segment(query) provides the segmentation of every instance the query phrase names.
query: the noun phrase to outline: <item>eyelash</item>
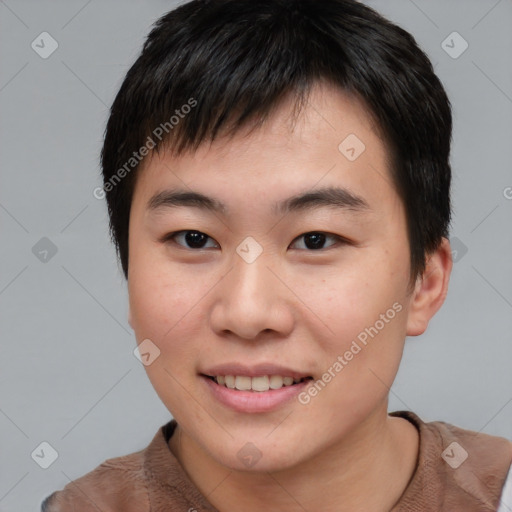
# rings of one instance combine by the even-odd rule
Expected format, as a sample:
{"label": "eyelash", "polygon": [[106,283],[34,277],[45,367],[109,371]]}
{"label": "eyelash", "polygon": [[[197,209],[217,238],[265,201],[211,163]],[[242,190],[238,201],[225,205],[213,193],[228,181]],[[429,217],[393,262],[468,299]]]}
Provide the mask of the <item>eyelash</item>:
{"label": "eyelash", "polygon": [[[299,239],[308,235],[318,234],[322,234],[329,238],[334,239],[335,243],[326,248],[312,249],[305,248],[299,250],[305,250],[309,252],[318,252],[325,251],[339,244],[344,245],[350,244],[350,241],[338,235],[321,231],[310,231],[300,235],[293,240],[292,243]],[[199,251],[212,248],[190,248],[176,242],[175,239],[179,234],[194,233],[198,233],[207,236],[208,239],[213,240],[213,238],[198,230],[180,230],[168,234],[163,237],[161,241],[164,242],[171,242],[184,249],[195,251]]]}

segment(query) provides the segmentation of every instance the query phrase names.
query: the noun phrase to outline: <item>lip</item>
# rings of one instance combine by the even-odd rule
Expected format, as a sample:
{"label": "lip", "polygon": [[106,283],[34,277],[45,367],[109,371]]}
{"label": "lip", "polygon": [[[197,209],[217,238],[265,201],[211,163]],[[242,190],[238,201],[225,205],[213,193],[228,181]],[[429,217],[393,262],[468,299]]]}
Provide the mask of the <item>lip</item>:
{"label": "lip", "polygon": [[[295,398],[312,381],[306,380],[290,386],[284,386],[279,389],[272,389],[262,392],[234,390],[218,384],[212,379],[203,374],[200,377],[207,387],[212,395],[217,401],[235,411],[243,413],[260,413],[269,412],[277,409]],[[247,373],[241,373],[240,375],[247,375]],[[278,373],[272,373],[275,375],[281,375]],[[293,376],[291,375],[282,375],[285,376]],[[232,375],[228,372],[227,375]],[[258,376],[262,373],[253,376]]]}
{"label": "lip", "polygon": [[233,375],[234,376],[247,376],[252,377],[278,375],[284,377],[291,377],[295,379],[303,379],[312,375],[281,366],[270,363],[262,363],[255,365],[249,366],[239,363],[226,363],[212,367],[200,372],[201,374],[214,377],[219,376]]}

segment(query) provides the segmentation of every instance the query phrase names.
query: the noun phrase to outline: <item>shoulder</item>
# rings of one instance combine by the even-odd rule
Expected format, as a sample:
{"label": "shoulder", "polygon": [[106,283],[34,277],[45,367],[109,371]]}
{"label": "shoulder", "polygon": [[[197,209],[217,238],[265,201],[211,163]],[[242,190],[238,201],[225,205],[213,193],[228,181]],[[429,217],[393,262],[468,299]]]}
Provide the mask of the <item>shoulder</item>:
{"label": "shoulder", "polygon": [[399,411],[391,415],[405,417],[418,428],[420,435],[420,444],[418,465],[413,492],[415,498],[425,492],[425,485],[434,490],[440,505],[438,510],[445,510],[447,504],[463,506],[465,511],[482,510],[496,510],[501,496],[505,491],[505,485],[512,463],[512,442],[508,439],[467,429],[442,421],[434,421],[426,422],[410,411]]}
{"label": "shoulder", "polygon": [[[444,444],[448,443],[453,444],[452,448],[459,451],[467,459],[472,458],[474,462],[478,461],[482,466],[499,464],[502,467],[508,469],[512,463],[512,441],[506,438],[466,429],[441,421],[434,421],[426,424],[426,425],[436,430],[439,434]],[[444,455],[450,455],[449,452]]]}
{"label": "shoulder", "polygon": [[62,512],[70,510],[78,510],[85,512],[103,510],[107,511],[122,510],[128,512],[135,511],[139,512],[150,511],[144,465],[145,449],[138,452],[106,460],[94,469],[81,477],[68,483],[64,488],[49,495],[41,504],[41,512]]}
{"label": "shoulder", "polygon": [[473,474],[484,482],[487,487],[502,489],[512,462],[512,441],[506,438],[467,429],[442,421],[433,421],[425,424],[426,428],[430,429],[439,441],[439,445],[442,450],[441,457],[449,468],[458,470],[454,474],[462,474],[466,472]]}
{"label": "shoulder", "polygon": [[406,418],[416,426],[421,434],[425,436],[436,449],[441,447],[443,451],[443,457],[447,462],[453,452],[460,459],[468,460],[472,458],[474,463],[478,459],[483,465],[493,462],[507,468],[512,464],[512,440],[505,438],[467,429],[442,421],[435,421],[425,422],[414,413],[410,411],[398,411],[390,415]]}

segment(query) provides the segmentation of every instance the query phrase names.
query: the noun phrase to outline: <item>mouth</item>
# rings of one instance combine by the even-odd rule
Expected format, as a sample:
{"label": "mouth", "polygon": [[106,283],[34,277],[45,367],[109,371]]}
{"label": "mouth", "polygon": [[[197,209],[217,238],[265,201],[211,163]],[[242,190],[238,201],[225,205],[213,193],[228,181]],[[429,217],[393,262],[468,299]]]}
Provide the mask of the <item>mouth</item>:
{"label": "mouth", "polygon": [[241,413],[269,413],[292,405],[299,394],[310,386],[313,376],[297,368],[276,364],[270,361],[264,361],[249,365],[236,361],[219,364],[206,368],[201,368],[198,375],[205,386],[205,390],[216,403],[233,411]]}
{"label": "mouth", "polygon": [[310,376],[304,377],[296,377],[276,375],[246,376],[248,375],[210,375],[200,374],[209,379],[219,386],[236,391],[248,391],[258,393],[263,393],[281,389],[285,387],[291,387],[299,385],[304,382],[314,378]]}
{"label": "mouth", "polygon": [[259,413],[270,413],[292,404],[296,401],[297,396],[307,388],[313,379],[311,376],[305,377],[298,375],[293,376],[269,375],[258,375],[254,376],[242,375],[210,375],[201,373],[200,377],[212,399],[220,405],[238,413],[250,414]]}

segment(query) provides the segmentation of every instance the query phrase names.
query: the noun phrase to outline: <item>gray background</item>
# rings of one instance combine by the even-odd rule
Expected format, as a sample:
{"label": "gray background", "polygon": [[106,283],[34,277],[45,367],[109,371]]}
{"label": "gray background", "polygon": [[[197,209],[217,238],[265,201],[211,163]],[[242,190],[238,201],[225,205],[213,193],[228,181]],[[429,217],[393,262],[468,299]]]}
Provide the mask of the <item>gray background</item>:
{"label": "gray background", "polygon": [[[127,289],[108,237],[106,204],[94,198],[93,189],[100,185],[99,154],[108,109],[127,69],[133,62],[152,23],[177,2],[158,0],[123,2],[119,0],[88,1],[0,0],[0,125],[1,129],[0,246],[1,397],[0,402],[0,511],[38,510],[42,498],[96,467],[105,459],[143,449],[170,416],[151,386],[139,361],[134,357],[135,339],[127,321]],[[391,391],[390,410],[411,409],[427,421],[442,420],[467,428],[512,438],[512,229],[512,173],[512,51],[512,0],[398,0],[367,2],[412,33],[431,58],[454,106],[453,183],[454,217],[452,233],[458,252],[446,304],[432,321],[426,334],[408,340],[401,370]],[[42,469],[30,455],[44,440],[54,447],[59,456],[48,469]],[[48,31],[60,46],[44,60],[30,46],[42,31]],[[455,30],[470,44],[464,53],[454,60],[442,47],[443,41]],[[41,261],[32,250],[42,237],[48,237],[58,250]],[[461,48],[460,41],[448,41],[453,51]]]}

